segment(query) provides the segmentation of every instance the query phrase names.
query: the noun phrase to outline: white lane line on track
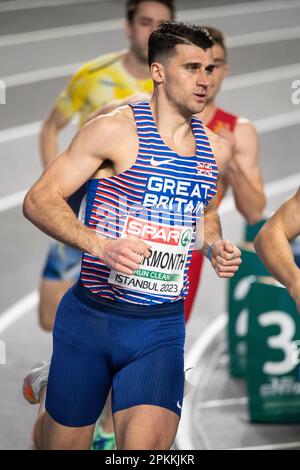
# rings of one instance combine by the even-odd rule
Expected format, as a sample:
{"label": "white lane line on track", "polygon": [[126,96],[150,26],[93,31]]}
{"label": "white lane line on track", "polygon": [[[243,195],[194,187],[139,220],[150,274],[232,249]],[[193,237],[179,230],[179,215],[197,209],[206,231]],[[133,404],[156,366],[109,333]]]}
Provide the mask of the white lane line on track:
{"label": "white lane line on track", "polygon": [[42,122],[43,121],[37,121],[35,122],[10,128],[1,130],[0,133],[0,144],[28,137],[30,137],[39,133],[41,128]]}
{"label": "white lane line on track", "polygon": [[4,82],[7,89],[12,87],[30,84],[59,78],[68,77],[72,75],[80,68],[83,63],[79,62],[77,63],[69,64],[40,69],[13,75],[7,76],[0,79]]}
{"label": "white lane line on track", "polygon": [[195,343],[188,353],[186,357],[185,364],[185,369],[192,367],[188,364],[196,364],[201,356],[202,356],[207,348],[211,343],[214,338],[216,337],[219,332],[223,330],[227,323],[227,315],[224,311],[223,313],[219,314],[215,320],[206,328],[204,332],[201,336],[199,340]]}
{"label": "white lane line on track", "polygon": [[[270,0],[265,0],[267,1],[248,2],[237,4],[230,4],[219,7],[218,6],[205,8],[201,9],[202,13],[201,17],[197,16],[197,18],[208,18],[221,17],[249,14],[254,13],[285,10],[292,8],[298,8],[299,4],[298,0],[286,0],[284,4],[282,2]],[[110,0],[41,0],[37,1],[27,0],[11,0],[0,3],[0,12],[14,11],[55,6],[62,6],[91,3],[107,2]],[[189,19],[199,14],[200,8],[190,10],[189,16],[185,16],[185,11],[180,11],[180,20]]]}
{"label": "white lane line on track", "polygon": [[22,190],[0,199],[0,213],[7,210],[14,208],[20,205],[24,199],[24,198],[26,194],[27,190]]}
{"label": "white lane line on track", "polygon": [[124,19],[114,19],[112,20],[106,20],[75,25],[52,28],[41,30],[7,35],[0,37],[0,47],[12,46],[13,45],[25,44],[47,40],[53,40],[97,33],[121,30],[124,26]]}
{"label": "white lane line on track", "polygon": [[[227,314],[223,312],[219,315],[209,324],[200,337],[193,345],[187,354],[185,360],[185,369],[196,366],[207,349],[214,339],[225,327],[227,323]],[[189,396],[184,405],[179,429],[176,438],[176,447],[180,450],[194,450],[191,432],[192,412]],[[300,173],[265,184],[265,190],[267,198],[282,194],[298,188],[300,179]],[[219,211],[221,215],[228,213],[236,209],[232,195],[223,201]]]}
{"label": "white lane line on track", "polygon": [[300,74],[300,62],[295,64],[288,65],[286,66],[276,67],[248,73],[236,75],[226,78],[222,87],[222,91],[227,91],[232,90],[234,91],[238,89],[270,83],[282,80],[294,78],[298,78]]}
{"label": "white lane line on track", "polygon": [[[74,26],[70,26],[60,27],[37,31],[13,34],[0,37],[0,47],[4,47],[43,41],[48,40],[55,40],[70,37],[99,33],[117,31],[123,30],[124,24],[124,20],[118,19],[107,20],[86,24],[76,25],[76,31]],[[226,37],[226,42],[229,48],[241,47],[268,43],[272,43],[280,41],[296,39],[300,37],[300,26],[282,28],[234,35]]]}
{"label": "white lane line on track", "polygon": [[296,448],[300,449],[300,441],[292,442],[273,444],[269,445],[255,446],[236,448],[232,448],[228,450],[275,450],[292,449],[296,449]]}
{"label": "white lane line on track", "polygon": [[[253,121],[259,133],[262,134],[275,130],[281,129],[295,125],[300,123],[300,110],[296,108],[296,110],[288,112],[273,116],[263,118]],[[23,138],[30,137],[37,134],[40,130],[43,121],[37,121],[35,122],[10,128],[6,129],[0,130],[0,144],[5,143],[19,139]]]}
{"label": "white lane line on track", "polygon": [[226,42],[230,48],[240,47],[261,44],[279,42],[286,40],[296,39],[300,37],[300,26],[296,26],[294,27],[290,27],[256,32],[252,33],[246,33],[232,36],[228,37]]}
{"label": "white lane line on track", "polygon": [[[0,131],[0,144],[5,143],[19,139],[30,137],[36,135],[40,132],[43,122],[44,121],[36,121],[34,122],[1,130]],[[74,134],[77,127],[77,121],[76,116],[70,121],[70,126],[74,126]]]}
{"label": "white lane line on track", "polygon": [[25,10],[37,8],[64,6],[81,4],[96,3],[104,2],[110,0],[41,0],[37,1],[23,0],[12,0],[8,1],[0,2],[0,12],[8,12],[21,10]]}
{"label": "white lane line on track", "polygon": [[[298,188],[300,185],[300,173],[296,173],[296,174],[288,176],[272,182],[266,184],[265,186],[266,196],[269,198],[277,196],[284,192],[288,192]],[[234,210],[235,209],[235,205],[233,196],[228,196],[222,201],[222,205],[219,209],[219,214],[224,215]]]}
{"label": "white lane line on track", "polygon": [[243,3],[228,5],[203,8],[199,8],[191,10],[178,12],[178,18],[181,20],[188,20],[195,19],[200,20],[205,19],[236,16],[241,15],[246,15],[256,13],[264,13],[291,9],[300,7],[299,0],[288,0],[284,2],[280,1],[271,1],[267,0],[265,1],[247,2]]}
{"label": "white lane line on track", "polygon": [[[44,40],[52,40],[109,31],[123,30],[124,22],[123,18],[114,19],[99,21],[46,29],[42,30],[25,32],[0,36],[0,47],[43,41]],[[192,20],[213,18],[218,17],[238,15],[265,11],[284,10],[288,8],[300,8],[294,1],[289,2],[285,1],[282,7],[278,2],[255,2],[254,6],[250,7],[251,1],[246,8],[241,4],[231,6],[217,7],[213,7],[205,9],[198,9],[178,11],[178,19],[187,19]],[[258,36],[262,42],[268,42],[281,39],[276,36],[282,34],[282,38],[292,39],[299,36],[298,27],[292,27],[273,30],[232,36],[227,38],[229,46],[233,47],[237,47],[238,37],[242,41],[242,45],[246,45],[247,40],[252,44],[258,44]]]}
{"label": "white lane line on track", "polygon": [[[286,79],[297,78],[299,77],[300,69],[300,63],[297,63],[284,66],[271,68],[243,74],[235,75],[226,79],[222,87],[222,89],[226,91],[239,89],[278,81]],[[50,67],[7,76],[1,78],[7,89],[12,87],[26,85],[43,81],[67,77],[72,75],[81,67],[82,63],[76,63]]]}
{"label": "white lane line on track", "polygon": [[[195,366],[215,337],[224,329],[227,323],[227,317],[226,313],[222,313],[206,328],[204,332],[191,348],[185,358],[185,369],[190,368],[189,364]],[[180,450],[194,450],[193,442],[191,434],[192,408],[190,405],[190,396],[188,396],[184,404],[179,427],[176,438],[176,447]]]}
{"label": "white lane line on track", "polygon": [[201,409],[215,408],[240,405],[246,405],[248,402],[248,397],[239,397],[241,398],[224,399],[216,400],[212,400],[204,402],[201,402],[197,403],[197,409],[198,407]]}
{"label": "white lane line on track", "polygon": [[[290,191],[294,189],[297,189],[300,185],[300,173],[298,173],[281,179],[276,181],[271,182],[266,185],[266,196],[269,198],[282,194],[282,192]],[[282,186],[284,187],[284,191],[283,191]]]}
{"label": "white lane line on track", "polygon": [[19,319],[38,305],[38,301],[39,297],[38,292],[35,290],[30,293],[1,314],[0,319],[0,335]]}
{"label": "white lane line on track", "polygon": [[277,115],[259,119],[254,121],[254,123],[259,134],[263,134],[272,131],[281,129],[295,125],[300,123],[300,109],[296,109],[296,110],[284,113]]}

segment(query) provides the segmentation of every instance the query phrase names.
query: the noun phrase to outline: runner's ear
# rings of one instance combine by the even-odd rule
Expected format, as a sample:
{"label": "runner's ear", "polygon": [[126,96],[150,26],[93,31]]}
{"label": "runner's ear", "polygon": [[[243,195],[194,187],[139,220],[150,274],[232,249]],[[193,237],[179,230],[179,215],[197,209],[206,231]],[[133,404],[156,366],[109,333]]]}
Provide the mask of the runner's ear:
{"label": "runner's ear", "polygon": [[151,74],[153,81],[157,84],[163,83],[164,81],[165,76],[164,71],[164,65],[158,62],[155,62],[151,64]]}

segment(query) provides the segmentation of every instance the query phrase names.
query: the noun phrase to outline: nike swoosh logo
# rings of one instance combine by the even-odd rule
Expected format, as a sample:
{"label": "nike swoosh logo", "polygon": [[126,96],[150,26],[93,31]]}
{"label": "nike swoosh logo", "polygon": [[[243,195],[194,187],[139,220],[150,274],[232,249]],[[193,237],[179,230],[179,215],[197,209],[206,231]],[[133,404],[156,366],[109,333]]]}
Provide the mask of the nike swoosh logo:
{"label": "nike swoosh logo", "polygon": [[180,409],[182,409],[182,406],[181,406],[179,401],[177,401],[177,407]]}
{"label": "nike swoosh logo", "polygon": [[152,166],[158,166],[172,162],[176,158],[172,158],[164,160],[157,160],[153,157],[152,157],[150,162]]}

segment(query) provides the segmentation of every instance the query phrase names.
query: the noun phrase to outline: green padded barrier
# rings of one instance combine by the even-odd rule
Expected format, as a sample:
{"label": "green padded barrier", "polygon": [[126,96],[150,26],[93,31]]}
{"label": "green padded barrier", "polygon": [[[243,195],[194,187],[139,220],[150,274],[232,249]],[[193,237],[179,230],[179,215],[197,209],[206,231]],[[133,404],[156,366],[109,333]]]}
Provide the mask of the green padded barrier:
{"label": "green padded barrier", "polygon": [[247,365],[246,379],[249,397],[249,409],[250,419],[254,422],[270,422],[275,423],[294,422],[300,422],[300,388],[299,373],[300,351],[300,316],[297,311],[295,303],[286,290],[272,278],[258,278],[256,282],[252,283],[249,294],[249,319]]}
{"label": "green padded barrier", "polygon": [[258,222],[258,223],[250,225],[251,224],[246,224],[244,230],[244,241],[247,242],[253,242],[255,238],[259,231],[267,220],[269,218],[265,217]]}
{"label": "green padded barrier", "polygon": [[268,272],[254,251],[253,244],[245,243],[239,247],[242,254],[242,263],[239,269],[233,278],[229,281],[227,310],[229,315],[228,328],[229,356],[229,362],[230,376],[240,378],[245,376],[246,369],[247,347],[248,315],[248,300],[247,298],[251,283],[256,280],[256,276],[261,276],[268,275]]}

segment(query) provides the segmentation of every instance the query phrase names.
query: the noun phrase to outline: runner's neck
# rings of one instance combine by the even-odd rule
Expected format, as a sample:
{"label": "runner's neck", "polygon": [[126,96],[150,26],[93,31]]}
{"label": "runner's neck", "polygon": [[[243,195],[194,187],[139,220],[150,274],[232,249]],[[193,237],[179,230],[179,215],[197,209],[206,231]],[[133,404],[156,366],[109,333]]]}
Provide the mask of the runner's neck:
{"label": "runner's neck", "polygon": [[149,68],[147,63],[143,63],[139,61],[135,54],[131,51],[130,50],[125,54],[123,55],[122,59],[122,63],[124,67],[128,74],[132,76],[134,78],[140,80],[146,80],[150,79]]}
{"label": "runner's neck", "polygon": [[[175,110],[173,105],[167,102],[163,99],[158,99],[155,93],[149,102],[153,118],[159,134],[169,147],[173,148],[176,143],[184,141],[187,137],[192,135],[192,131],[191,124],[192,116],[188,119],[181,115]],[[188,151],[188,156],[195,154],[195,148],[191,151]],[[193,137],[193,147],[195,144],[193,135]],[[175,153],[181,153],[177,149]]]}
{"label": "runner's neck", "polygon": [[215,102],[216,101],[211,101],[207,103],[204,109],[201,113],[197,114],[196,117],[200,119],[206,126],[211,122],[218,108]]}

